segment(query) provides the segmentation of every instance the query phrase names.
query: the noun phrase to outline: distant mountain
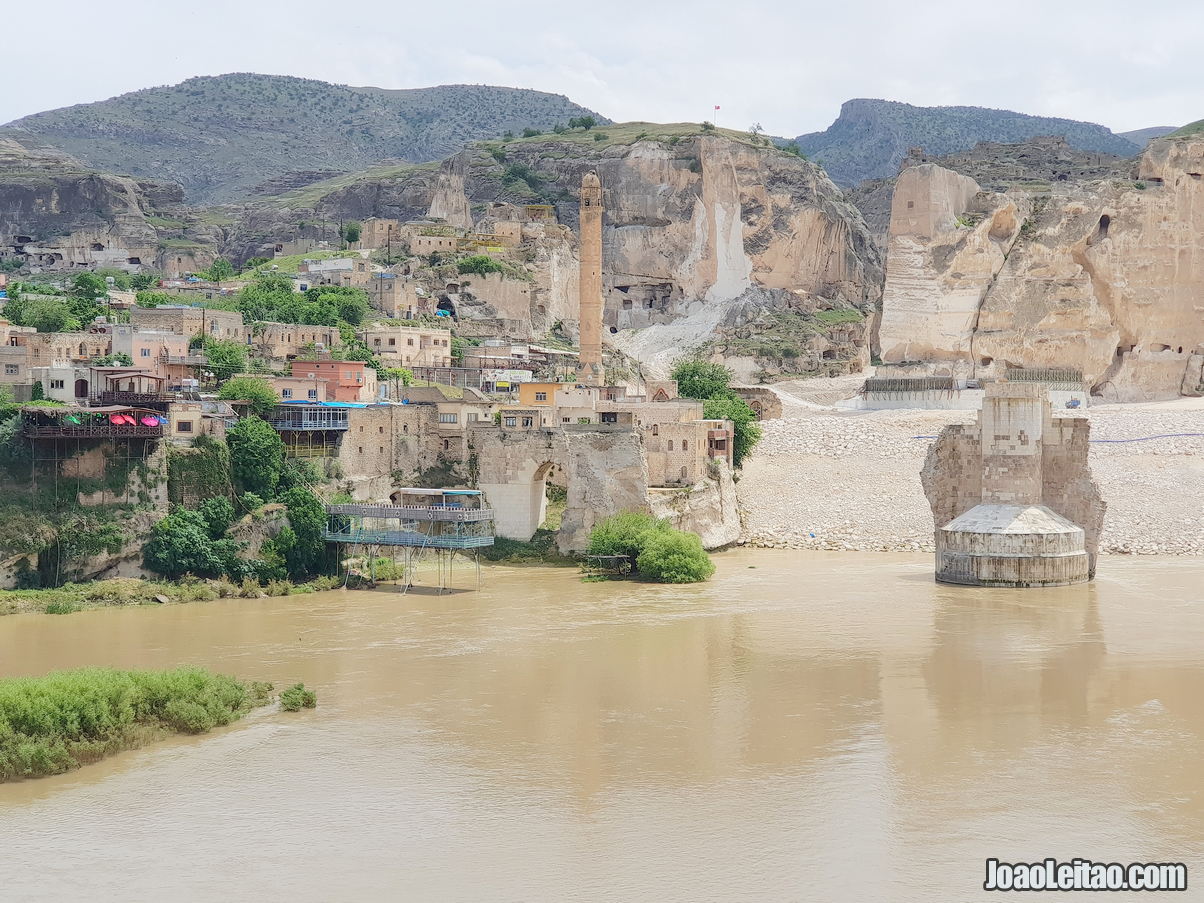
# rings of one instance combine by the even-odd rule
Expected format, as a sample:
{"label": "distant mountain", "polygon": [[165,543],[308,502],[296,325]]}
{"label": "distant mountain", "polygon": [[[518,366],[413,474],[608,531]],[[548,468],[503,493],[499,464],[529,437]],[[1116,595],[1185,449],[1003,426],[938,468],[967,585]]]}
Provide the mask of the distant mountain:
{"label": "distant mountain", "polygon": [[798,136],[797,141],[807,156],[820,161],[832,180],[847,187],[866,179],[892,177],[911,146],[921,146],[928,155],[937,156],[970,149],[980,141],[1016,142],[1039,135],[1063,136],[1072,147],[1130,157],[1141,149],[1139,145],[1099,125],[1065,119],[1031,116],[1014,112],[976,107],[918,107],[903,103],[872,99],[856,99],[845,102],[836,121],[827,130]]}
{"label": "distant mountain", "polygon": [[1131,131],[1116,133],[1119,135],[1133,142],[1141,148],[1144,148],[1151,140],[1174,132],[1178,128],[1175,126],[1156,126]]}
{"label": "distant mountain", "polygon": [[453,85],[401,90],[345,86],[292,77],[240,73],[189,79],[177,85],[146,89],[103,101],[34,114],[0,128],[0,133],[28,133],[99,169],[180,182],[192,202],[218,202],[248,197],[253,187],[295,171],[355,171],[387,158],[418,163],[447,157],[472,141],[526,128],[548,129],[571,118],[592,115],[603,124],[607,119],[558,95],[529,90],[475,85]]}

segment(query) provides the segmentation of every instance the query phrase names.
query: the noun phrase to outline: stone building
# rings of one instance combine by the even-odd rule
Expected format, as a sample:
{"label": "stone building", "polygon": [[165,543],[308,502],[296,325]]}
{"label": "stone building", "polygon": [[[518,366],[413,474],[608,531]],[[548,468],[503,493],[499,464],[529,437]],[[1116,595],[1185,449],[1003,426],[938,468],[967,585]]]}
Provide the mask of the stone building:
{"label": "stone building", "polygon": [[359,246],[363,249],[384,249],[391,245],[399,247],[401,242],[401,224],[399,220],[386,218],[370,218],[363,221]]}
{"label": "stone building", "polygon": [[270,360],[287,361],[306,353],[318,353],[330,350],[338,344],[341,338],[338,328],[332,327],[298,324],[286,324],[271,322],[262,322],[255,325],[250,344],[255,353]]}
{"label": "stone building", "polygon": [[164,305],[154,308],[135,307],[130,312],[130,324],[141,329],[158,330],[180,334],[189,337],[204,334],[215,340],[230,340],[242,343],[246,342],[246,331],[241,312],[186,306]]}
{"label": "stone building", "polygon": [[1087,460],[1090,423],[1084,416],[1056,417],[1041,384],[1003,381],[988,385],[977,424],[947,426],[931,446],[921,476],[936,525],[936,569],[937,581],[984,586],[1054,586],[1087,581],[1094,575],[1099,536],[1106,507],[1091,476]]}
{"label": "stone building", "polygon": [[449,330],[440,328],[378,325],[361,331],[358,336],[368,347],[387,366],[412,368],[417,367],[450,367],[452,363],[451,346],[451,334]]}

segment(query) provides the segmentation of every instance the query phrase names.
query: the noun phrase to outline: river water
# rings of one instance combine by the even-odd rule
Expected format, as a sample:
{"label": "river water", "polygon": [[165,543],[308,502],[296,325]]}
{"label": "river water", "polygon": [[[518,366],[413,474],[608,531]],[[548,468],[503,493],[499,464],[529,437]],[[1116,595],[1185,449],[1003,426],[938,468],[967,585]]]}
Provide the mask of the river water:
{"label": "river water", "polygon": [[490,567],[481,592],[400,595],[391,590],[0,618],[0,674],[15,676],[84,665],[158,668],[190,663],[281,685],[301,679],[319,693],[319,709],[293,715],[264,710],[208,736],[174,739],[54,778],[0,786],[0,899],[17,901],[718,900],[940,901],[983,900],[984,858],[1186,861],[1193,883],[1204,880],[1204,697],[1204,561],[1105,558],[1093,585],[1021,591],[940,587],[932,581],[930,556],[744,551],[718,555],[719,572],[707,585],[582,584],[573,570]]}

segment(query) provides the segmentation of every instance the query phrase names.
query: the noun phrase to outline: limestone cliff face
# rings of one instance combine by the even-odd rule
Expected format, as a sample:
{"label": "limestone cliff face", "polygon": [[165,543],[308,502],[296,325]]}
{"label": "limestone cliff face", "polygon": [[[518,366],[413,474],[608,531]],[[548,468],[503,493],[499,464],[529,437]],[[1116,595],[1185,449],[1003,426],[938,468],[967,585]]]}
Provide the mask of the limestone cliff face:
{"label": "limestone cliff face", "polygon": [[971,179],[935,165],[927,164],[905,169],[898,180],[893,197],[884,296],[890,303],[884,306],[879,332],[882,361],[889,363],[920,360],[954,361],[968,358],[981,304],[1020,229],[1015,202],[1003,196],[980,196],[977,184]]}
{"label": "limestone cliff face", "polygon": [[684,489],[650,489],[648,493],[649,509],[654,516],[667,519],[674,528],[698,533],[704,549],[717,549],[736,543],[742,530],[735,484],[730,469],[723,459],[717,459],[718,476],[700,481],[697,485]]}
{"label": "limestone cliff face", "polygon": [[[1204,156],[1204,139],[1156,139],[1138,161],[1135,181],[1112,180],[1054,186],[1048,194],[968,195],[963,178],[930,165],[908,169],[899,178],[892,218],[881,334],[884,361],[919,361],[987,376],[1007,366],[1081,369],[1094,394],[1117,400],[1143,400],[1199,392],[1204,350]],[[912,228],[901,205],[928,197],[935,208],[956,213],[952,227],[944,215],[928,230]]]}
{"label": "limestone cliff face", "polygon": [[146,218],[152,208],[151,197],[166,201],[174,197],[173,187],[92,171],[59,152],[8,138],[0,138],[0,250],[6,255],[26,258],[30,264],[48,269],[63,268],[75,265],[125,265],[133,258],[151,265],[157,252],[157,235]]}
{"label": "limestone cliff face", "polygon": [[[714,329],[738,300],[760,291],[784,310],[801,297],[809,309],[871,311],[881,295],[882,260],[858,212],[816,165],[781,150],[727,136],[700,134],[655,137],[657,126],[649,125],[648,136],[634,135],[627,143],[587,140],[592,136],[555,136],[471,147],[436,167],[411,167],[403,173],[351,182],[295,209],[261,208],[245,216],[236,233],[234,256],[245,256],[297,223],[334,222],[378,216],[407,220],[436,218],[463,229],[490,231],[495,223],[520,214],[523,204],[548,204],[556,210],[552,221],[522,223],[522,243],[515,256],[529,278],[528,309],[520,319],[531,339],[544,335],[556,322],[573,335],[577,317],[577,188],[585,171],[596,169],[604,185],[604,324],[618,331],[607,340],[646,360],[644,344],[671,357],[714,338]],[[475,279],[463,311],[469,317],[517,322],[513,288]]]}

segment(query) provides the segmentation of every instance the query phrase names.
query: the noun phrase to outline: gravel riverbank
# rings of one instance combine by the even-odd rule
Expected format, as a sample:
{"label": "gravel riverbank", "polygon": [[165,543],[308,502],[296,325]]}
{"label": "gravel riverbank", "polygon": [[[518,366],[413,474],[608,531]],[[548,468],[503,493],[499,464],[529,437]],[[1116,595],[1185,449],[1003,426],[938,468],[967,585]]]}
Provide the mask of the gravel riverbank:
{"label": "gravel riverbank", "polygon": [[[820,388],[792,392],[789,383],[778,391],[784,402],[783,418],[762,423],[765,438],[745,465],[737,487],[745,524],[744,543],[762,547],[870,551],[932,551],[933,521],[918,478],[930,440],[946,423],[973,422],[975,412],[911,410],[842,413],[834,410]],[[1133,405],[1103,405],[1087,410],[1092,423],[1091,467],[1108,507],[1100,551],[1125,554],[1204,555],[1204,399],[1182,399],[1170,402]]]}

